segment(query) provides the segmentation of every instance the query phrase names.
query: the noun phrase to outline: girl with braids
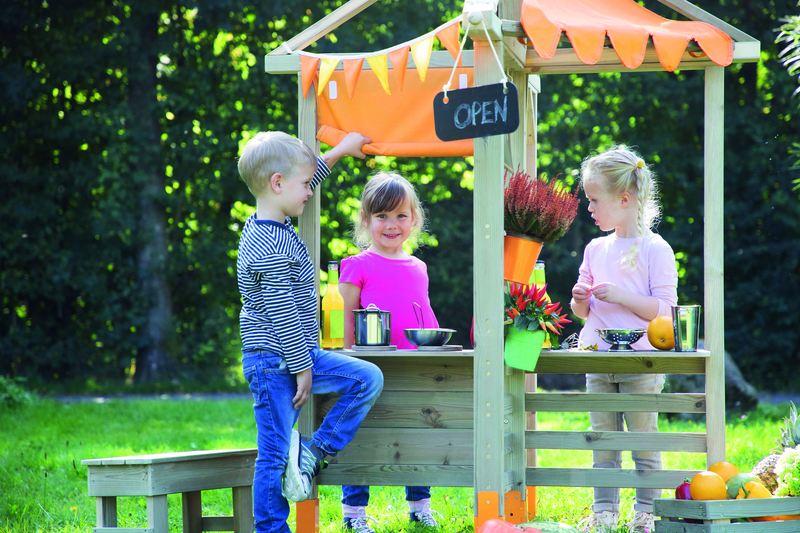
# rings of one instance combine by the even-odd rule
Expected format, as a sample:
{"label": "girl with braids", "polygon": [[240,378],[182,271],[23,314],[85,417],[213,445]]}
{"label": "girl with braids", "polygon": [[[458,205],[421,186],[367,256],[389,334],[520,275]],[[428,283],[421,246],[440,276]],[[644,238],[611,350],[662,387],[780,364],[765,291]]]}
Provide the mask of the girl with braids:
{"label": "girl with braids", "polygon": [[[607,235],[594,239],[586,246],[577,282],[572,289],[571,307],[576,316],[586,320],[580,335],[580,346],[596,345],[602,350],[608,346],[595,331],[602,328],[646,328],[649,321],[659,315],[670,315],[672,306],[677,304],[677,272],[673,250],[663,238],[650,230],[659,215],[656,181],[644,160],[635,152],[621,144],[584,161],[581,170],[581,182],[589,203],[588,210],[595,224]],[[663,387],[665,376],[660,374],[586,374],[587,391],[594,393],[659,393]],[[589,413],[593,431],[624,431],[623,422],[631,432],[657,432],[657,413],[626,412],[622,413]],[[617,530],[619,516],[619,490],[615,488],[595,488],[593,514],[584,521],[584,531]],[[654,532],[653,501],[661,492],[653,489],[637,489],[634,520],[628,525],[630,531]],[[658,452],[634,451],[632,457],[637,470],[660,469],[662,463]],[[594,468],[620,468],[622,454],[618,451],[594,451]],[[635,350],[653,350],[646,336],[632,345]]]}

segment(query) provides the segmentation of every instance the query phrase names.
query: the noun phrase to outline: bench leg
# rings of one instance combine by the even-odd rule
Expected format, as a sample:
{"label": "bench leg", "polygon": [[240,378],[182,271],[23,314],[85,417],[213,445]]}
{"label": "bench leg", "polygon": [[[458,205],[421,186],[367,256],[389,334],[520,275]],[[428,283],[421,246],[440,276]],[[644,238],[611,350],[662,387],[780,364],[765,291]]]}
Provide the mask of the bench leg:
{"label": "bench leg", "polygon": [[234,533],[252,533],[254,527],[253,504],[252,486],[244,486],[242,487],[233,487],[232,492],[233,506]]}
{"label": "bench leg", "polygon": [[169,533],[168,510],[167,495],[159,495],[157,496],[149,496],[146,498],[147,504],[148,526],[155,533]]}
{"label": "bench leg", "polygon": [[182,513],[183,533],[202,533],[202,514],[201,491],[182,493]]}
{"label": "bench leg", "polygon": [[96,513],[97,527],[117,527],[117,504],[116,497],[110,496],[112,497],[96,497]]}
{"label": "bench leg", "polygon": [[296,527],[297,533],[319,533],[319,502],[318,498],[314,498],[296,503]]}

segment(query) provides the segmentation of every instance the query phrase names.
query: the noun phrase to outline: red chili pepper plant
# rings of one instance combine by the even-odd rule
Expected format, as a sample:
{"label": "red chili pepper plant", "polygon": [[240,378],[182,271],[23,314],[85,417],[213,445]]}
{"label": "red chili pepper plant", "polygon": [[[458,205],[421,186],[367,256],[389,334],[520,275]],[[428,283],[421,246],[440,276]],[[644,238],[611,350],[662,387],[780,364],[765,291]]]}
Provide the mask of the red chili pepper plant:
{"label": "red chili pepper plant", "polygon": [[546,180],[541,177],[535,178],[520,170],[512,173],[507,171],[505,177],[506,185],[504,195],[504,225],[507,233],[525,236],[544,242],[554,242],[564,235],[575,219],[579,202],[577,190],[570,192],[556,179]]}
{"label": "red chili pepper plant", "polygon": [[507,283],[505,294],[505,307],[506,317],[513,320],[513,326],[521,330],[535,331],[541,328],[548,336],[552,346],[556,347],[560,345],[558,338],[566,324],[571,323],[566,314],[562,314],[562,305],[557,302],[548,303],[546,295],[547,285],[540,287],[534,285],[528,286],[515,283]]}

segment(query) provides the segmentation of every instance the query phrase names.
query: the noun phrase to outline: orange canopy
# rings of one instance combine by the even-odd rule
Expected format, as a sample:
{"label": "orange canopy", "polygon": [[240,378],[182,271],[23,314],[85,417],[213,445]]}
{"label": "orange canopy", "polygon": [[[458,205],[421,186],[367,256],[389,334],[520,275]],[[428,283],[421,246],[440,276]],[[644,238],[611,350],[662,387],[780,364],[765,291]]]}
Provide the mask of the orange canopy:
{"label": "orange canopy", "polygon": [[[331,80],[335,85],[334,98],[331,98],[331,81],[317,100],[317,107],[319,128],[317,139],[334,147],[349,132],[357,131],[371,138],[373,142],[364,146],[364,152],[373,155],[388,155],[408,157],[459,157],[473,154],[473,143],[471,139],[445,142],[438,139],[435,133],[433,114],[433,101],[436,94],[441,91],[450,74],[450,68],[432,68],[427,71],[425,83],[420,81],[416,71],[393,70],[390,86],[393,95],[386,94],[376,77],[370,72],[363,72],[354,88],[346,84],[345,71],[339,70],[332,75]],[[473,83],[472,68],[457,68],[452,83],[453,90],[459,88],[459,75],[466,75],[470,87]],[[352,88],[352,97],[348,95],[347,88]]]}
{"label": "orange canopy", "polygon": [[631,0],[524,0],[521,13],[521,23],[536,51],[543,59],[553,58],[562,33],[566,33],[578,58],[586,64],[595,64],[600,59],[606,34],[624,66],[634,70],[643,62],[649,38],[651,36],[659,61],[666,71],[672,71],[677,68],[690,40],[694,39],[711,61],[721,66],[730,65],[733,57],[733,41],[726,33],[707,23],[691,21],[675,21],[659,16]]}

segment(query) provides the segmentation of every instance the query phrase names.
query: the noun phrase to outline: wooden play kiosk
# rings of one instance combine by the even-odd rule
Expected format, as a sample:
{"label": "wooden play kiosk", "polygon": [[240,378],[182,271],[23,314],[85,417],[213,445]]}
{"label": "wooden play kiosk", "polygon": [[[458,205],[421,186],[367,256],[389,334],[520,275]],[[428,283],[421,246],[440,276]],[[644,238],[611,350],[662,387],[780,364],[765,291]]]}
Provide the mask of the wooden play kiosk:
{"label": "wooden play kiosk", "polygon": [[[476,138],[467,155],[474,155],[473,283],[476,349],[452,352],[380,351],[347,353],[375,362],[385,374],[385,390],[353,441],[319,477],[318,484],[424,485],[474,487],[475,528],[498,516],[516,524],[536,515],[535,486],[672,488],[693,472],[536,467],[536,449],[639,450],[705,453],[710,464],[725,458],[723,245],[724,67],[732,63],[758,61],[760,42],[685,0],[659,1],[685,18],[695,35],[700,27],[709,38],[687,36],[678,49],[667,50],[656,21],[667,21],[630,0],[580,1],[513,0],[467,1],[460,21],[472,42],[472,50],[463,50],[461,65],[476,86],[497,83],[505,74],[517,86],[521,124],[514,134]],[[503,363],[503,178],[506,168],[536,172],[537,101],[545,75],[579,73],[664,71],[676,68],[705,72],[704,191],[704,350],[693,352],[627,352],[623,354],[567,350],[543,350],[534,375],[507,367]],[[369,7],[376,0],[351,0],[266,56],[265,67],[269,74],[298,74],[298,136],[317,150],[324,131],[330,131],[331,92],[308,87],[322,79],[341,80],[342,71],[354,68],[329,57],[302,52],[307,46]],[[534,413],[548,411],[647,411],[705,414],[706,433],[643,433],[536,430]],[[705,374],[705,392],[692,394],[628,394],[536,393],[535,374],[556,373],[582,374],[587,372]],[[316,264],[320,258],[320,196],[316,194],[300,219],[300,232]],[[440,146],[406,149],[380,149],[386,131],[358,130],[374,139],[372,154],[418,156],[450,154]],[[587,5],[615,18],[597,39],[573,39],[581,33]],[[330,404],[328,398],[316,399],[302,411],[300,426],[303,433],[311,433]],[[318,531],[318,501],[314,499],[298,504],[298,532]],[[428,74],[452,69],[455,53],[449,48],[431,53]],[[358,98],[361,84],[369,85],[380,72],[363,72],[351,98]],[[411,79],[416,78],[414,60],[390,50],[395,71],[398,57],[405,58]],[[403,91],[391,91],[396,107],[409,106]],[[428,103],[416,102],[411,113],[427,114]],[[645,31],[639,47],[620,37],[623,33],[634,40]],[[360,104],[378,114],[377,104],[366,99]],[[570,10],[582,9],[584,16],[570,20]],[[549,44],[538,39],[554,28]],[[562,38],[563,47],[555,49],[564,30],[572,42]],[[728,44],[713,49],[711,37]],[[337,99],[349,98],[341,87]],[[364,71],[376,70],[364,62]],[[358,58],[356,53],[338,59]]]}

